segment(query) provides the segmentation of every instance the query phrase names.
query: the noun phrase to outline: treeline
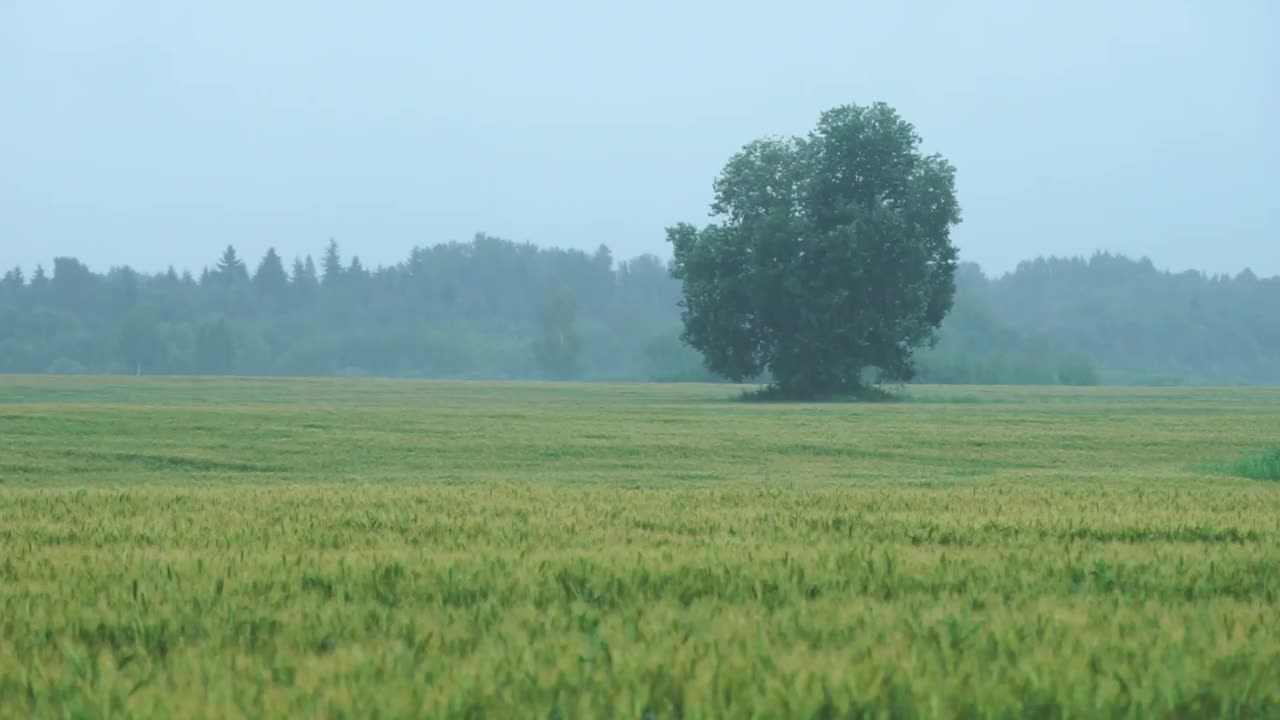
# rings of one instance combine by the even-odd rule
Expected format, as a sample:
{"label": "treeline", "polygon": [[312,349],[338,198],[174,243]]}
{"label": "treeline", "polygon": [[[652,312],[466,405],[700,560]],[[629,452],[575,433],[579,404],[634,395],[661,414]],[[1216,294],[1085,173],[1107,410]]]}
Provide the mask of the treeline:
{"label": "treeline", "polygon": [[[661,259],[648,255],[617,263],[603,245],[595,252],[539,248],[481,234],[469,242],[414,249],[406,260],[390,267],[368,268],[331,242],[317,262],[311,256],[286,262],[272,250],[252,267],[229,246],[218,261],[195,276],[187,272],[141,273],[122,266],[97,274],[74,258],[55,258],[51,271],[11,269],[0,280],[0,372],[294,375],[371,375],[400,377],[712,380],[696,354],[680,343],[680,288]],[[1275,384],[1280,376],[1280,278],[1260,279],[1247,271],[1233,277],[1159,271],[1148,261],[1101,254],[1089,259],[1044,259],[1023,263],[1015,272],[991,279],[970,263],[959,267],[955,306],[943,325],[937,347],[918,354],[920,382],[1048,384]]]}
{"label": "treeline", "polygon": [[1024,262],[1012,273],[988,279],[975,264],[962,264],[958,271],[956,302],[941,330],[938,347],[919,356],[919,380],[944,383],[1208,385],[1279,384],[1280,375],[1280,277],[1260,279],[1248,269],[1232,277],[1189,271],[1176,274],[1157,269],[1150,260],[1100,253],[1090,258],[1050,258]]}
{"label": "treeline", "polygon": [[272,250],[252,268],[229,246],[217,263],[197,276],[172,270],[149,276],[121,266],[98,275],[74,258],[56,258],[51,275],[38,268],[29,278],[12,269],[0,283],[0,372],[294,375],[360,375],[467,378],[709,379],[698,356],[680,343],[679,288],[660,259],[648,255],[617,264],[605,246],[592,253],[519,244],[481,234],[469,242],[414,249],[406,260],[391,267],[366,268],[356,256],[346,260],[332,241],[318,262],[307,256],[287,264]]}

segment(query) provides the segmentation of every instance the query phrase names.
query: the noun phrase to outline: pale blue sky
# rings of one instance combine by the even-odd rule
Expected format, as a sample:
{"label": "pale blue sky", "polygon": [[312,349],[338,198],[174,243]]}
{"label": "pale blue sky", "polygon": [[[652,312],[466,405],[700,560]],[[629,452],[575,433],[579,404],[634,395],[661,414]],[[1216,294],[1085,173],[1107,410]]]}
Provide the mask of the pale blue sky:
{"label": "pale blue sky", "polygon": [[476,230],[541,244],[592,248],[603,241],[624,258],[646,251],[666,255],[664,225],[705,220],[713,176],[737,147],[764,134],[801,134],[831,105],[885,100],[916,125],[927,145],[956,163],[965,222],[954,233],[964,258],[999,272],[1037,254],[1077,254],[1102,249],[1149,256],[1161,267],[1280,274],[1280,56],[1280,12],[1270,0],[1136,0],[1129,2],[673,2],[247,2],[0,0],[0,265],[32,267],[57,255],[76,255],[97,269],[127,263],[144,270],[210,265],[229,241],[254,262],[270,244],[287,257],[320,250],[330,236],[370,265],[397,262],[414,246],[469,238]]}

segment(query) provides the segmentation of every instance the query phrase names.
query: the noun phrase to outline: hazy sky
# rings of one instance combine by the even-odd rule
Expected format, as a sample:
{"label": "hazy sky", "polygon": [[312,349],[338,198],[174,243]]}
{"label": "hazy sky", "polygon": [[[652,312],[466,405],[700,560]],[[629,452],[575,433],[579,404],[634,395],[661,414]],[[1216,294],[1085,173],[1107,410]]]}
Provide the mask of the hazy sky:
{"label": "hazy sky", "polygon": [[569,2],[248,2],[0,0],[0,266],[48,264],[55,255],[75,255],[99,270],[113,264],[200,269],[231,242],[254,263],[272,245],[288,258],[320,250],[330,236],[369,265],[396,263],[414,246],[469,238],[477,231],[549,245],[613,248],[617,256],[667,252],[662,228],[677,221],[705,222],[713,177],[736,148],[764,134],[802,134],[831,105],[886,100],[918,127],[928,150],[941,152],[955,164],[965,221],[954,233],[964,258],[1001,272],[1034,255],[1091,253],[1098,248],[1151,257],[1160,267],[1280,274],[1280,10],[1272,0],[1166,0],[1039,2]]}

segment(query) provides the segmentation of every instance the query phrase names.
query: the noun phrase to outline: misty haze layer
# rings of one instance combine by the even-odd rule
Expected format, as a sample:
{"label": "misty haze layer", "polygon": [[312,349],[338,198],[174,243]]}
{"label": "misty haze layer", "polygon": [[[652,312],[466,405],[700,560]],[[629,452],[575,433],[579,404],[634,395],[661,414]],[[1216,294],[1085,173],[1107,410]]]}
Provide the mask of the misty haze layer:
{"label": "misty haze layer", "polygon": [[[699,355],[682,342],[681,285],[655,255],[621,259],[603,245],[591,253],[544,248],[481,235],[471,241],[416,248],[404,261],[372,271],[331,243],[321,255],[288,262],[272,250],[255,263],[229,247],[200,277],[171,270],[151,276],[121,266],[99,275],[74,258],[58,258],[50,273],[10,270],[0,277],[0,373],[112,373],[426,377],[430,378],[712,381]],[[918,381],[955,384],[1280,384],[1280,277],[1160,272],[1150,263],[1101,253],[1090,258],[1026,261],[1013,273],[989,279],[973,263],[960,265],[954,306],[940,328],[938,345],[916,352]]]}
{"label": "misty haze layer", "polygon": [[964,258],[997,273],[1035,255],[1112,251],[1153,258],[1161,267],[1280,273],[1279,210],[1271,195],[1280,183],[1277,48],[1280,14],[1268,0],[1034,4],[1009,2],[801,3],[655,2],[623,8],[594,3],[186,3],[11,0],[0,5],[0,266],[50,264],[54,256],[75,256],[99,271],[114,263],[157,272],[170,264],[199,271],[230,242],[252,259],[273,245],[286,259],[312,251],[332,236],[371,266],[398,263],[412,247],[468,238],[480,230],[535,243],[588,249],[605,242],[622,258],[649,252],[664,255],[663,226],[705,218],[713,177],[734,149],[762,135],[802,133],[828,106],[886,100],[917,126],[927,146],[956,163],[965,221],[954,234]]}

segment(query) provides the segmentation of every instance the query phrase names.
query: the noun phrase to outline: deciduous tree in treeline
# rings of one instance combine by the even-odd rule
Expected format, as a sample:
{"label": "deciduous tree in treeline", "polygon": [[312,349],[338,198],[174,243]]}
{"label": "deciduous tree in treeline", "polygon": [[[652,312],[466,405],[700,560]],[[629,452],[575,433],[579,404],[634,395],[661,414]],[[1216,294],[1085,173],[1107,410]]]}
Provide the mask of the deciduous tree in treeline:
{"label": "deciduous tree in treeline", "polygon": [[207,374],[225,374],[231,371],[234,364],[234,344],[229,325],[224,318],[203,323],[197,328],[195,340],[196,363],[199,372]]}
{"label": "deciduous tree in treeline", "polygon": [[581,375],[580,349],[581,345],[576,325],[578,303],[572,292],[565,288],[559,288],[548,295],[539,312],[539,334],[533,345],[535,359],[544,376],[553,379],[570,379]]}
{"label": "deciduous tree in treeline", "polygon": [[128,316],[120,332],[120,352],[125,365],[138,376],[153,370],[161,363],[165,347],[158,330],[154,316],[144,309],[134,309]]}

